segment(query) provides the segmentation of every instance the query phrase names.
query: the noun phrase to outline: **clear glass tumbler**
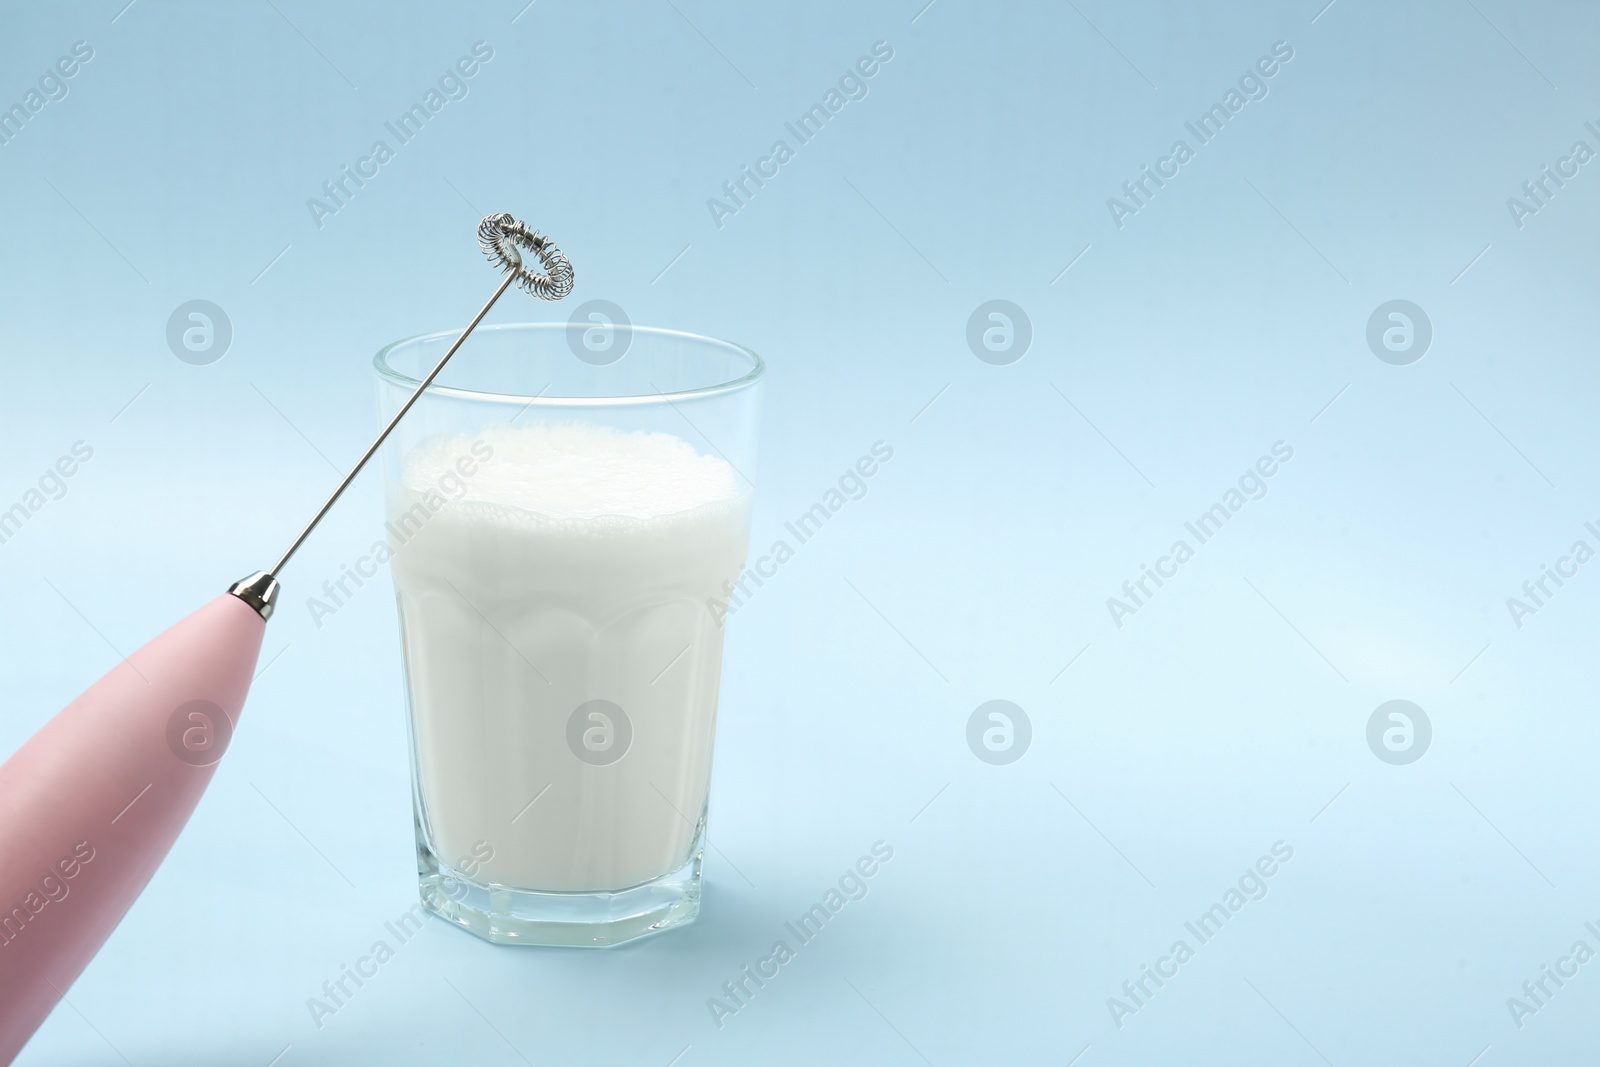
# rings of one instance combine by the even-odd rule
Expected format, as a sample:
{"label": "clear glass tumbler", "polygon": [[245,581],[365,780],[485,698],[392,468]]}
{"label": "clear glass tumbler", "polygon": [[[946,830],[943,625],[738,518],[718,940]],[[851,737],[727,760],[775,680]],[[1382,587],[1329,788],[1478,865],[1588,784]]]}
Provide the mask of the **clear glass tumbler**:
{"label": "clear glass tumbler", "polygon": [[[386,533],[378,556],[389,561],[397,595],[411,742],[417,857],[422,901],[433,912],[493,942],[609,946],[692,920],[699,912],[702,856],[727,601],[746,559],[762,360],[735,344],[666,330],[616,326],[601,320],[587,327],[556,323],[480,327],[384,445]],[[396,342],[376,354],[383,417],[391,415],[455,337],[442,333]]]}

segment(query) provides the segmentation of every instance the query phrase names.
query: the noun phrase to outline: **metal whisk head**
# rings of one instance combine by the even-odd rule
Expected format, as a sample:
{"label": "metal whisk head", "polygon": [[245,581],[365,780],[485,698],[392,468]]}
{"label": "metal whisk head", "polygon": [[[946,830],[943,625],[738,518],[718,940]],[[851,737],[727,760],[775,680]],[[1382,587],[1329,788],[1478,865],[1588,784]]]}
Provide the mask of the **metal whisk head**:
{"label": "metal whisk head", "polygon": [[[544,300],[560,300],[570,293],[574,284],[574,271],[566,256],[554,243],[509,214],[502,213],[485,217],[478,228],[479,243],[490,260],[501,270],[516,275],[516,284],[531,295]],[[538,275],[525,266],[519,247],[537,256],[546,273]]]}

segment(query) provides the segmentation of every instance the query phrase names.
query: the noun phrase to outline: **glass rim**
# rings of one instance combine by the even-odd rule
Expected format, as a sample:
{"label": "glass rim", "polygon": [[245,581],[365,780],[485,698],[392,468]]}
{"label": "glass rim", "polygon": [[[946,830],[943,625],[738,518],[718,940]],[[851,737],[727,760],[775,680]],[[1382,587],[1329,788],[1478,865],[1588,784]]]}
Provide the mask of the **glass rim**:
{"label": "glass rim", "polygon": [[[752,387],[764,377],[767,364],[754,350],[734,342],[666,328],[631,325],[625,328],[632,333],[671,338],[732,350],[750,361],[750,369],[739,377],[701,387],[649,394],[585,397],[529,395],[434,384],[427,386],[426,395],[452,397],[492,403],[516,403],[524,406],[579,407],[597,407],[670,403],[732,393]],[[390,364],[390,355],[405,347],[439,341],[453,341],[459,330],[429,332],[401,339],[385,345],[373,356],[373,365],[381,379],[411,391],[421,384],[421,379],[401,372]],[[570,323],[546,321],[480,325],[472,333],[494,332],[568,330]]]}

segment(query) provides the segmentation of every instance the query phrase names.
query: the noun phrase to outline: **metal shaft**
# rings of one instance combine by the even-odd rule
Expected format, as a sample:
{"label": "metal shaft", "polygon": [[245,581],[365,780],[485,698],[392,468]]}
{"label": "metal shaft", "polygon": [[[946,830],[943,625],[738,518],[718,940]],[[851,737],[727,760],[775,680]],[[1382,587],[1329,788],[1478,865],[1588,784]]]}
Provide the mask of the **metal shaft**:
{"label": "metal shaft", "polygon": [[449,348],[444,355],[415,389],[364,453],[267,574],[276,577],[288,561],[340,497],[429,385],[436,379],[445,366],[498,300],[519,277],[513,272],[507,274],[504,280]]}

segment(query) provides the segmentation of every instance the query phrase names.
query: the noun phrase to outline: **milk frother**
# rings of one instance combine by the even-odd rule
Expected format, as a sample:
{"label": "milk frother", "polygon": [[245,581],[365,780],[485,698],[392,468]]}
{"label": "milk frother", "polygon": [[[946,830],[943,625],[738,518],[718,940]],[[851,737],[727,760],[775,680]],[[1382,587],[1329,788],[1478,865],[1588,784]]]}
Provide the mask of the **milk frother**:
{"label": "milk frother", "polygon": [[[571,293],[574,270],[559,247],[507,213],[483,218],[478,230],[479,244],[506,277],[270,570],[252,574],[133,653],[49,721],[0,768],[0,1063],[10,1063],[107,938],[157,869],[195,808],[224,752],[250,687],[265,628],[279,593],[277,575],[501,296],[514,284],[540,299],[556,301]],[[536,256],[545,273],[525,267],[520,249]]]}

